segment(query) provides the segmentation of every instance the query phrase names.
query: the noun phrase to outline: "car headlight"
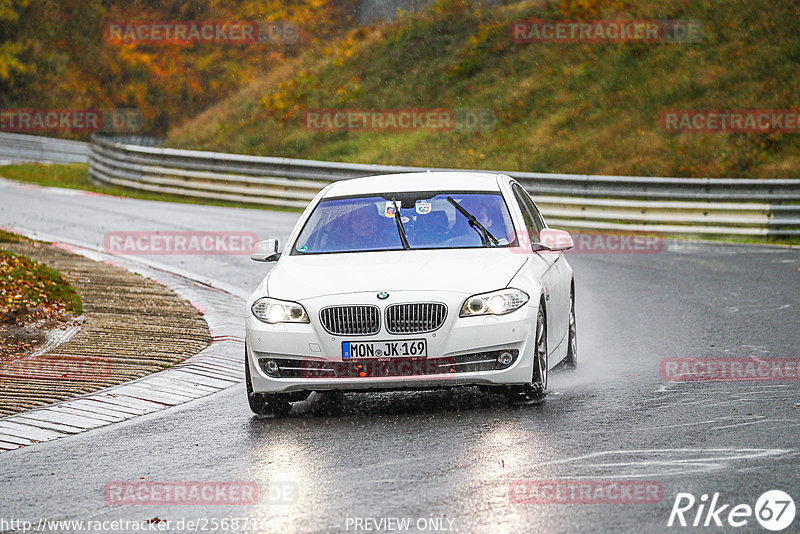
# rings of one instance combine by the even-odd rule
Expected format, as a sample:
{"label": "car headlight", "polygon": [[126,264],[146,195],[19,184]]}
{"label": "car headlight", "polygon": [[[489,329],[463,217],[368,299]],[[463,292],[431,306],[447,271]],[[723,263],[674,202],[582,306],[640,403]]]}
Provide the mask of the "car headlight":
{"label": "car headlight", "polygon": [[269,324],[284,323],[308,323],[309,319],[305,309],[299,303],[279,300],[267,297],[259,298],[252,306],[251,310],[254,316],[260,320]]}
{"label": "car headlight", "polygon": [[464,317],[486,315],[502,315],[510,313],[518,309],[528,302],[530,296],[523,291],[512,288],[509,288],[491,292],[475,295],[467,299],[464,303],[459,316]]}

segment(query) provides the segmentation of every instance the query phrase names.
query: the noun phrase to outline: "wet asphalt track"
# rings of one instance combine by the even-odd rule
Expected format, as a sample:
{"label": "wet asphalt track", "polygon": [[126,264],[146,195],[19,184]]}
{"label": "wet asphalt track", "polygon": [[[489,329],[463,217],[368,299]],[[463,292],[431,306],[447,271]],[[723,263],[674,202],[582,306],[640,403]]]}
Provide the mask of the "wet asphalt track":
{"label": "wet asphalt track", "polygon": [[[148,520],[156,517],[170,521],[170,531],[179,532],[178,520],[244,517],[261,532],[355,532],[356,519],[409,518],[411,531],[433,531],[438,526],[458,532],[765,532],[752,517],[744,528],[667,528],[667,521],[677,492],[719,494],[721,503],[752,505],[765,490],[783,489],[800,505],[800,382],[667,383],[659,377],[659,361],[674,357],[800,357],[800,249],[671,243],[659,254],[573,254],[568,258],[576,271],[580,369],[551,374],[551,394],[541,407],[510,408],[500,399],[469,388],[448,391],[347,395],[342,416],[326,416],[323,398],[297,404],[288,418],[258,420],[249,413],[242,385],[184,405],[83,434],[0,454],[0,526],[3,519]],[[14,226],[100,246],[104,232],[164,230],[255,230],[260,237],[287,236],[297,214],[149,202],[38,188],[0,181],[0,226]],[[257,483],[261,494],[257,505],[229,506],[150,505],[116,506],[104,502],[103,487],[113,481],[241,481]],[[508,497],[513,480],[634,479],[661,482],[665,496],[658,504],[517,504]],[[256,285],[265,268],[242,256],[158,256],[151,259],[232,285],[244,295]],[[296,489],[296,495],[278,501],[277,488]],[[800,531],[798,518],[787,531]]]}

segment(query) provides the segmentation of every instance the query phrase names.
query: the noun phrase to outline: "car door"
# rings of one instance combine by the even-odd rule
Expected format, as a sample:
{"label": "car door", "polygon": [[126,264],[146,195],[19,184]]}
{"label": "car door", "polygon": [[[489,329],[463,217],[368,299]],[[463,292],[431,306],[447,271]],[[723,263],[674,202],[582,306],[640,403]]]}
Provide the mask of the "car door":
{"label": "car door", "polygon": [[[569,322],[569,311],[570,271],[562,252],[549,252],[544,251],[535,253],[547,266],[543,280],[547,310],[549,351],[553,351],[558,347],[559,353],[563,353],[563,347],[559,346],[563,342],[568,332]],[[546,227],[543,217],[530,196],[519,184],[515,183],[512,188],[522,211],[532,244],[539,243],[539,232]]]}

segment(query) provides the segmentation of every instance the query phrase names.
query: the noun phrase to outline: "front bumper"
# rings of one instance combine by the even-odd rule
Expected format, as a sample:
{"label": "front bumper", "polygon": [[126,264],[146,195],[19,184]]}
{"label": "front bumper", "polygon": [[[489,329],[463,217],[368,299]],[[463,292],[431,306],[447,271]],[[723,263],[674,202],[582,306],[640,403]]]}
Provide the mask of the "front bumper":
{"label": "front bumper", "polygon": [[[508,315],[459,318],[458,311],[465,295],[447,295],[449,315],[440,329],[427,334],[391,335],[383,331],[371,336],[336,336],[325,331],[319,323],[318,310],[330,303],[317,299],[302,303],[307,309],[311,322],[307,324],[265,324],[251,315],[246,320],[246,355],[252,379],[253,391],[257,393],[284,393],[300,391],[422,389],[471,385],[506,385],[523,384],[531,382],[534,347],[533,332],[536,322],[537,307],[528,304]],[[379,341],[423,338],[427,341],[428,357],[423,359],[392,359],[343,361],[342,341]],[[511,352],[515,357],[512,365],[498,370],[488,362],[502,352]],[[259,361],[273,360],[286,370],[278,377],[269,376]],[[430,301],[428,297],[397,294],[386,305],[396,302]],[[439,293],[436,300],[443,300]]]}

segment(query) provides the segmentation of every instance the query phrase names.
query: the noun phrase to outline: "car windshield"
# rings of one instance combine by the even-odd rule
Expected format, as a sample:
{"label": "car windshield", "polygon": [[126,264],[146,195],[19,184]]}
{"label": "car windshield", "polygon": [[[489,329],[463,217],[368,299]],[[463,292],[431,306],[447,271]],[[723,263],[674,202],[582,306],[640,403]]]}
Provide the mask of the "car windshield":
{"label": "car windshield", "polygon": [[[506,203],[499,192],[419,192],[411,193],[404,193],[329,199],[323,200],[317,205],[295,243],[292,254],[303,254],[396,250],[404,250],[403,232],[411,249],[476,248],[490,246],[508,247],[515,244],[515,231]],[[483,236],[483,227],[497,242]],[[400,218],[395,217],[395,205],[399,208]],[[458,204],[464,211],[457,209],[454,203]],[[470,216],[475,218],[472,225]]]}

